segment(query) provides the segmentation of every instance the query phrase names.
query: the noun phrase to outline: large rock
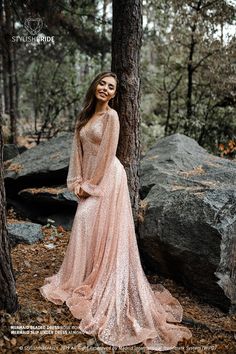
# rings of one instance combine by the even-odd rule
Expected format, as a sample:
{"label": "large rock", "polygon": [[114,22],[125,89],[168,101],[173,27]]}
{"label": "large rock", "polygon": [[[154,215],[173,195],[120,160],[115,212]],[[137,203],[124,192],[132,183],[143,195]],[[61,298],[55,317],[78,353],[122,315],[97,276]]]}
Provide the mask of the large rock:
{"label": "large rock", "polygon": [[18,214],[35,222],[43,224],[47,224],[49,219],[53,219],[56,225],[61,225],[67,230],[71,229],[78,201],[74,194],[68,191],[66,187],[66,179],[73,135],[72,133],[63,133],[46,142],[43,142],[9,161],[5,168],[5,182],[7,201],[8,207],[13,207]]}
{"label": "large rock", "polygon": [[211,155],[197,144],[194,140],[180,134],[175,134],[160,140],[147,154],[141,162],[141,192],[144,219],[140,227],[140,237],[141,251],[145,265],[152,271],[176,279],[195,292],[204,300],[221,308],[226,311],[236,312],[236,188],[236,166],[235,162]]}
{"label": "large rock", "polygon": [[29,149],[11,160],[11,164],[5,169],[5,176],[4,174],[6,192],[8,196],[14,196],[21,190],[28,187],[36,187],[58,185],[65,183],[68,167],[72,138],[72,133],[63,132],[53,139],[41,143],[37,146]]}
{"label": "large rock", "polygon": [[4,144],[3,151],[3,161],[6,161],[12,159],[18,155],[19,155],[19,151],[18,147],[14,144]]}
{"label": "large rock", "polygon": [[71,230],[78,202],[78,198],[72,193],[67,191],[67,187],[59,186],[54,188],[49,187],[39,188],[29,188],[21,190],[18,194],[17,198],[8,197],[8,205],[13,207],[16,212],[22,217],[27,218],[35,222],[43,224],[47,224],[49,219],[54,221],[54,225],[59,226],[63,226],[63,228],[67,230]]}
{"label": "large rock", "polygon": [[33,223],[28,222],[25,222],[21,223],[7,224],[7,227],[9,239],[11,247],[15,247],[17,244],[22,243],[29,244],[33,244],[37,242],[43,238],[43,235],[41,225],[40,225]]}

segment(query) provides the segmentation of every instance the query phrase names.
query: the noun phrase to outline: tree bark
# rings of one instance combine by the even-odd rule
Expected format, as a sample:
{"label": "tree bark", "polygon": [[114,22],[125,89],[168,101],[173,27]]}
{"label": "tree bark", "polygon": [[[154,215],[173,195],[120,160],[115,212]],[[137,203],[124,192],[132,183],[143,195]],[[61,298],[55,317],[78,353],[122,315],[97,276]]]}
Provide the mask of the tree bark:
{"label": "tree bark", "polygon": [[169,124],[171,116],[171,110],[172,98],[172,94],[173,93],[169,92],[167,94],[167,102],[168,100],[167,109],[167,113],[165,127],[164,132],[164,136],[167,136],[168,134]]}
{"label": "tree bark", "polygon": [[111,69],[117,74],[119,82],[118,94],[116,95],[115,108],[118,112],[120,119],[120,126],[121,134],[117,154],[126,170],[129,187],[134,220],[136,223],[139,206],[139,194],[140,184],[139,180],[140,146],[140,114],[139,110],[140,104],[140,81],[139,74],[140,52],[142,37],[142,15],[141,0],[113,0],[113,16],[112,39],[112,62]]}
{"label": "tree bark", "polygon": [[[110,0],[103,0],[103,5],[102,22],[102,31],[101,36],[103,41],[104,40],[105,42],[106,36],[106,16],[107,8],[109,1]],[[106,52],[103,48],[101,51],[101,71],[104,71],[105,64],[105,60]]]}
{"label": "tree bark", "polygon": [[15,280],[10,253],[10,248],[6,226],[6,203],[4,182],[3,169],[3,144],[2,121],[2,114],[1,102],[0,104],[0,309],[5,310],[9,313],[13,313],[17,310],[18,306],[18,300],[16,292]]}
{"label": "tree bark", "polygon": [[7,56],[7,64],[8,86],[9,94],[10,122],[11,134],[9,143],[16,143],[16,114],[15,107],[14,86],[14,81],[13,60],[13,52],[11,39],[12,33],[12,22],[11,7],[9,1],[5,1],[4,4],[6,23],[5,30],[6,28],[5,37],[5,41]]}
{"label": "tree bark", "polygon": [[189,49],[189,53],[187,69],[188,75],[188,86],[187,90],[186,107],[187,112],[186,113],[186,121],[185,125],[184,130],[186,134],[189,133],[189,126],[190,128],[193,112],[193,104],[192,100],[193,92],[193,75],[196,68],[197,67],[194,68],[193,60],[195,52],[195,48],[197,44],[195,37],[197,28],[198,16],[197,16],[201,9],[202,1],[203,0],[199,0],[196,7],[194,10],[196,14],[193,24],[191,27],[191,40]]}
{"label": "tree bark", "polygon": [[[15,45],[13,45],[12,48],[12,53],[13,59],[12,57],[13,65],[13,80],[14,80],[13,84],[13,88],[14,92],[13,91],[14,105],[14,109],[15,113],[16,121],[20,118],[19,107],[19,84],[17,72],[17,50]],[[15,23],[15,15],[13,12],[12,21],[12,25],[13,35],[16,36]]]}
{"label": "tree bark", "polygon": [[188,126],[188,122],[191,120],[192,116],[192,101],[193,81],[193,59],[194,51],[196,43],[194,37],[194,36],[196,29],[196,24],[194,24],[192,28],[191,39],[190,50],[189,55],[187,68],[188,74],[188,81],[187,98],[186,102],[187,110],[187,124]]}
{"label": "tree bark", "polygon": [[171,113],[172,99],[172,95],[175,90],[176,90],[180,83],[182,79],[182,75],[181,74],[178,80],[177,80],[175,84],[171,89],[167,90],[165,82],[165,79],[164,82],[164,86],[165,90],[167,93],[167,103],[168,101],[167,108],[167,113],[165,126],[164,135],[167,136],[168,134],[169,125],[171,117]]}
{"label": "tree bark", "polygon": [[8,72],[7,63],[7,56],[5,40],[5,21],[3,11],[3,0],[0,0],[0,40],[1,40],[0,44],[2,60],[2,72],[3,86],[3,90],[4,104],[3,111],[7,114],[9,114],[10,110],[9,105],[9,96],[8,85],[8,81],[7,70]]}

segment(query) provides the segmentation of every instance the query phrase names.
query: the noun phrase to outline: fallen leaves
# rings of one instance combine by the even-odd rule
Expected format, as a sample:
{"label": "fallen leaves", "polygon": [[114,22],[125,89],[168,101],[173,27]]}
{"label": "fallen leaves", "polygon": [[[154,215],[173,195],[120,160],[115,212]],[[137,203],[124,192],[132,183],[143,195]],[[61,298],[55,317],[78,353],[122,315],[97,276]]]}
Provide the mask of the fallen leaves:
{"label": "fallen leaves", "polygon": [[[60,226],[56,228],[52,225],[45,225],[43,229],[44,239],[33,245],[18,244],[12,251],[13,266],[16,276],[16,284],[20,306],[17,312],[11,315],[1,311],[0,321],[1,325],[0,336],[0,352],[4,354],[24,352],[30,347],[37,353],[36,348],[46,346],[51,349],[44,351],[40,349],[39,353],[59,353],[70,352],[77,353],[86,352],[90,354],[97,353],[111,353],[110,347],[101,342],[97,337],[87,335],[83,333],[71,334],[59,333],[49,334],[46,328],[45,334],[27,334],[17,335],[11,334],[11,325],[53,326],[79,326],[80,321],[72,316],[65,303],[61,305],[56,305],[44,299],[38,290],[43,284],[45,278],[54,274],[58,271],[63,259],[71,232],[66,231]],[[183,341],[170,352],[175,354],[186,353],[195,353],[206,354],[223,353],[232,354],[236,352],[235,332],[236,328],[236,315],[225,314],[217,308],[204,303],[196,296],[182,286],[177,284],[173,280],[150,274],[146,276],[151,283],[159,283],[166,287],[182,304],[184,311],[183,326],[185,320],[193,335],[190,341]],[[136,345],[138,354],[148,353],[141,343]],[[136,351],[115,348],[117,354],[123,353],[132,354]],[[53,243],[56,247],[51,249],[45,246],[51,243],[52,233],[54,237]],[[144,210],[148,205],[140,205]],[[10,217],[14,220],[14,214],[10,213]],[[25,350],[18,350],[21,346]],[[56,232],[61,235],[56,237]]]}
{"label": "fallen leaves", "polygon": [[12,163],[7,167],[7,171],[13,171],[17,173],[18,173],[22,170],[23,170],[24,167],[20,164],[18,163]]}
{"label": "fallen leaves", "polygon": [[140,223],[143,223],[144,221],[145,214],[148,207],[148,203],[147,200],[140,200],[140,203],[138,213],[138,219]]}
{"label": "fallen leaves", "polygon": [[202,166],[203,165],[201,165],[194,167],[192,170],[188,171],[181,171],[177,174],[184,176],[185,177],[189,177],[199,175],[201,175],[205,173],[205,171]]}
{"label": "fallen leaves", "polygon": [[236,140],[230,140],[225,143],[226,144],[220,143],[218,146],[218,148],[220,152],[220,156],[223,157],[235,157],[236,153]]}

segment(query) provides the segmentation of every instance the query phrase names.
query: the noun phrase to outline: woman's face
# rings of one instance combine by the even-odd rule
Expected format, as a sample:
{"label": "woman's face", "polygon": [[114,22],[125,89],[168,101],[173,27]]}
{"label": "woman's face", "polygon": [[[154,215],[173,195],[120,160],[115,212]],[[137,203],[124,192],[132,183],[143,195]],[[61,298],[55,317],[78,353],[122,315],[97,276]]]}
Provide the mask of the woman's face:
{"label": "woman's face", "polygon": [[95,91],[95,95],[98,101],[107,102],[115,96],[116,90],[116,82],[115,78],[111,76],[108,76],[101,79],[100,80],[97,86]]}

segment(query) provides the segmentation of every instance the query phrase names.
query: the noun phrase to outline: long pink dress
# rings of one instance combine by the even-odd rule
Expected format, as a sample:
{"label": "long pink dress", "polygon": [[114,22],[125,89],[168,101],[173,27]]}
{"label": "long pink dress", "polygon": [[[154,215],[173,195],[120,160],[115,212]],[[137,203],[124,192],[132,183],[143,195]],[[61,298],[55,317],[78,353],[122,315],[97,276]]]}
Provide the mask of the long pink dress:
{"label": "long pink dress", "polygon": [[111,107],[108,111],[97,114],[81,129],[80,134],[74,134],[67,181],[68,190],[73,191],[76,185],[80,185],[83,190],[90,194],[89,198],[79,200],[72,228],[71,235],[63,261],[58,273],[45,279],[40,291],[45,298],[59,306],[65,302],[74,317],[80,320],[79,329],[83,332],[90,335],[97,335],[100,340],[108,345],[120,347],[144,343],[148,349],[160,351],[169,350],[175,347],[180,340],[191,338],[192,334],[188,328],[175,324],[182,321],[183,310],[178,300],[173,297],[167,289],[160,285],[151,286],[146,277],[141,265],[135,232],[126,172],[116,155],[120,129],[118,113]]}

